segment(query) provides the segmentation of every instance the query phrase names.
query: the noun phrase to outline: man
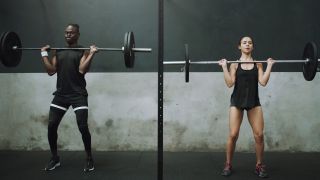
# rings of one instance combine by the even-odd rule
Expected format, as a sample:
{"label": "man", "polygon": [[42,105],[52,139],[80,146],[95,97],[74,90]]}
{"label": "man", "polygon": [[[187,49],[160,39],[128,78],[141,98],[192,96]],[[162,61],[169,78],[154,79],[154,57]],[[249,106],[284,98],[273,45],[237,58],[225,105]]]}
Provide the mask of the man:
{"label": "man", "polygon": [[[79,129],[81,133],[87,157],[84,171],[87,172],[94,170],[94,165],[91,150],[91,136],[88,127],[88,94],[86,88],[85,74],[89,70],[91,62],[95,54],[98,50],[95,45],[90,46],[90,51],[78,50],[58,50],[53,53],[51,60],[49,60],[47,51],[51,47],[48,45],[41,49],[41,55],[47,72],[50,76],[57,73],[56,91],[53,93],[54,97],[50,105],[48,131],[48,139],[52,156],[49,162],[45,168],[46,171],[54,170],[55,168],[60,166],[60,159],[57,152],[57,140],[58,136],[57,133],[58,127],[64,115],[71,105],[76,115],[77,123]],[[78,40],[80,36],[79,25],[75,24],[68,24],[65,30],[65,38],[68,48],[78,48],[83,46],[78,45]]]}

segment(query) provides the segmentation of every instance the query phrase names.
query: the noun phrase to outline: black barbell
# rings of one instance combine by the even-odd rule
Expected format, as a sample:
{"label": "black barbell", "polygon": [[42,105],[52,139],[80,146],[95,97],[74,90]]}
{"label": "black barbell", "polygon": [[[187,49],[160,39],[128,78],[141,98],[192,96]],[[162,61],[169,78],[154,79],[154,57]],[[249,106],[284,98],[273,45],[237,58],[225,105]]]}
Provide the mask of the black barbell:
{"label": "black barbell", "polygon": [[[317,45],[313,42],[308,42],[305,46],[303,51],[302,60],[275,60],[275,63],[303,63],[303,75],[306,81],[312,81],[316,75],[319,59],[318,60]],[[219,64],[219,61],[191,61],[189,57],[188,44],[185,44],[185,57],[184,61],[163,61],[164,66],[165,65],[184,65],[183,71],[184,69],[185,73],[185,82],[189,82],[189,76],[190,68],[191,64]],[[266,63],[267,61],[265,60],[263,61],[252,61],[248,62],[238,61],[227,61],[227,63]]]}
{"label": "black barbell", "polygon": [[[18,65],[20,63],[22,55],[22,51],[25,50],[41,50],[41,48],[26,48],[22,47],[22,44],[20,39],[17,33],[10,31],[1,34],[0,43],[0,58],[2,63],[7,67],[14,67]],[[136,48],[135,45],[134,35],[133,32],[126,32],[124,38],[124,44],[122,48],[102,48],[98,47],[99,52],[100,51],[122,51],[124,55],[125,66],[128,68],[132,68],[134,65],[135,56],[135,52],[150,52],[153,50],[150,48]],[[50,48],[50,50],[90,50],[90,48],[71,48],[65,47],[67,48]]]}

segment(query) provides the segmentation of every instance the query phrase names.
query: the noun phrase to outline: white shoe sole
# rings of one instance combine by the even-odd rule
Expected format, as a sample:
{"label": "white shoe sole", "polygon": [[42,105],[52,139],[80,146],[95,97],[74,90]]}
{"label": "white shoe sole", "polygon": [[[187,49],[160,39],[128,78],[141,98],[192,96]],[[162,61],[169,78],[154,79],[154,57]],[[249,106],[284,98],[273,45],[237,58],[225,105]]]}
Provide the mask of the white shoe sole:
{"label": "white shoe sole", "polygon": [[45,168],[44,170],[48,171],[52,171],[53,170],[57,167],[60,167],[61,166],[60,162],[56,164],[52,167],[53,168],[47,169]]}

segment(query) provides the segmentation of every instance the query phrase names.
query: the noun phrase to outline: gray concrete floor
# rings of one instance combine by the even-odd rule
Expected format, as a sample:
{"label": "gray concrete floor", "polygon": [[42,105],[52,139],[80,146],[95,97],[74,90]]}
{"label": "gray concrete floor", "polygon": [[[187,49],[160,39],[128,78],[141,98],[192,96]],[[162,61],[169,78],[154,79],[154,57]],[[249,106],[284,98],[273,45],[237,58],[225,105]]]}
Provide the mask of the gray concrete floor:
{"label": "gray concrete floor", "polygon": [[[36,179],[47,180],[51,179],[68,180],[79,180],[83,179],[98,180],[135,180],[157,180],[157,156],[156,152],[94,152],[96,170],[89,173],[83,173],[84,159],[84,152],[74,151],[66,151],[60,152],[61,166],[55,170],[50,172],[46,172],[42,170],[49,159],[50,155],[48,151],[0,151],[0,180]],[[255,154],[251,153],[242,153],[236,152],[233,165],[234,169],[234,173],[231,177],[227,178],[220,176],[220,172],[223,166],[224,156],[224,152],[164,152],[164,171],[163,180],[223,180],[228,179],[247,180],[260,179],[253,174],[255,162]],[[318,170],[320,166],[320,153],[274,153],[266,152],[265,157],[270,180],[299,180],[303,179],[314,180],[320,179]]]}

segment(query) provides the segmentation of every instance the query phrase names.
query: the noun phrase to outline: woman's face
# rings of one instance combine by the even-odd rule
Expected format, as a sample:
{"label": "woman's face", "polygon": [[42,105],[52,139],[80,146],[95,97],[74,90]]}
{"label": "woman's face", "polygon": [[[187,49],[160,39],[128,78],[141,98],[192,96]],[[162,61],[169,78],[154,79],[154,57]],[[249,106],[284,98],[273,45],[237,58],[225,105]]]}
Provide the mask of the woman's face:
{"label": "woman's face", "polygon": [[238,45],[239,51],[240,49],[242,53],[249,54],[253,51],[253,42],[251,38],[249,37],[243,37],[240,42],[239,47]]}

